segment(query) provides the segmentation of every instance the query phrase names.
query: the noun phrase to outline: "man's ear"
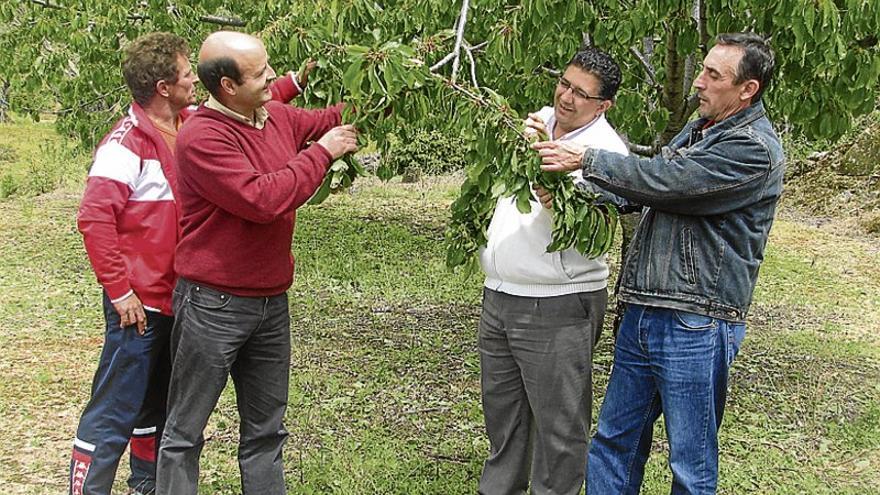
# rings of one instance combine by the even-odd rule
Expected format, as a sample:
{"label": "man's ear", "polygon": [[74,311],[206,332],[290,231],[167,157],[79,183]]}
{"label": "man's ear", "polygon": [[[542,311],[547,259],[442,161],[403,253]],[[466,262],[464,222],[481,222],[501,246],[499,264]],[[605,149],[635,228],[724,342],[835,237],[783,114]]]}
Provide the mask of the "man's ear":
{"label": "man's ear", "polygon": [[599,115],[603,114],[609,110],[613,105],[613,101],[611,100],[603,100],[599,106],[597,110],[597,115]]}
{"label": "man's ear", "polygon": [[235,95],[237,92],[235,81],[228,77],[222,76],[220,82],[220,88],[228,94],[231,95]]}
{"label": "man's ear", "polygon": [[744,101],[748,100],[751,101],[754,96],[758,91],[760,87],[760,84],[757,80],[751,79],[745,82],[741,91],[740,99]]}
{"label": "man's ear", "polygon": [[156,82],[155,89],[155,93],[158,95],[166,98],[170,96],[169,84],[164,79]]}

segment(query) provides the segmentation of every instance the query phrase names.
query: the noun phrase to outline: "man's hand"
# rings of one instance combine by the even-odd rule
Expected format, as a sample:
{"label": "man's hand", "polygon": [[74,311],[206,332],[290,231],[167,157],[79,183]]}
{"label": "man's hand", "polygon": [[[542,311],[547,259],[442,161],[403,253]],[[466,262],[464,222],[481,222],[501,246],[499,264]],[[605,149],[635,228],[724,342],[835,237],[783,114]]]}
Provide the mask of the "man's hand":
{"label": "man's hand", "polygon": [[139,335],[143,335],[145,331],[147,321],[145,311],[142,303],[136,294],[132,293],[127,297],[120,301],[113,303],[114,308],[120,316],[120,324],[122,328],[137,324],[137,331]]}
{"label": "man's hand", "polygon": [[581,161],[586,150],[585,146],[577,145],[564,141],[543,141],[531,144],[531,148],[538,151],[543,163],[541,170],[549,172],[568,172],[577,170],[581,168]]}
{"label": "man's hand", "polygon": [[549,134],[546,128],[545,122],[535,113],[530,113],[525,121],[526,130],[525,131],[526,136],[530,137],[535,136],[540,141],[549,140]]}
{"label": "man's hand", "polygon": [[300,87],[304,89],[307,86],[310,73],[313,71],[318,62],[312,59],[308,59],[304,65],[300,72],[297,76],[297,80]]}
{"label": "man's hand", "polygon": [[317,142],[323,146],[331,155],[334,161],[344,155],[348,153],[357,151],[357,132],[353,125],[343,125],[333,128],[323,135]]}
{"label": "man's hand", "polygon": [[544,207],[548,209],[552,209],[552,205],[553,197],[551,193],[538,185],[534,185],[533,188],[539,200]]}

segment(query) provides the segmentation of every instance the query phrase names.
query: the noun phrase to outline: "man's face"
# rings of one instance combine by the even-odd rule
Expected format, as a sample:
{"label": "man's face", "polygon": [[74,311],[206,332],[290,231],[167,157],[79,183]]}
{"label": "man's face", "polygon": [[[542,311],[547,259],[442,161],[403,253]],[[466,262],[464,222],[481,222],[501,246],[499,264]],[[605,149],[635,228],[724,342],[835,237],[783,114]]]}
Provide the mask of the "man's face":
{"label": "man's face", "polygon": [[233,98],[237,105],[250,111],[254,110],[271,100],[270,83],[275,79],[276,75],[274,71],[268,63],[268,56],[263,46],[259,44],[259,47],[243,52],[236,60],[242,76],[242,84],[236,86],[236,93]]}
{"label": "man's face", "polygon": [[699,106],[699,116],[718,122],[749,106],[751,96],[747,94],[746,87],[749,81],[745,81],[735,85],[736,71],[743,54],[741,49],[734,46],[716,45],[708,53],[703,63],[703,69],[693,83],[700,101]]}
{"label": "man's face", "polygon": [[587,124],[592,121],[611,106],[611,102],[598,97],[601,87],[599,79],[592,74],[574,65],[568,66],[557,84],[554,96],[554,107],[556,124],[563,133],[570,132]]}
{"label": "man's face", "polygon": [[188,59],[183,55],[178,55],[177,64],[177,71],[178,77],[176,83],[168,85],[169,97],[169,101],[173,108],[182,109],[188,106],[196,103],[195,83],[198,83],[198,78],[194,71]]}

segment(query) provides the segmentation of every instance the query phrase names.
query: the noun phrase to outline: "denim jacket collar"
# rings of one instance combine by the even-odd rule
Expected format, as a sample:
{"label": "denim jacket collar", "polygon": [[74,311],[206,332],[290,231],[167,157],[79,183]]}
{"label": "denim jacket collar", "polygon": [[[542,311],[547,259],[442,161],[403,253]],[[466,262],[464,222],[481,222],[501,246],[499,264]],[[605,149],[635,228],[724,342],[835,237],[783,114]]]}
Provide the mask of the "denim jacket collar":
{"label": "denim jacket collar", "polygon": [[[721,121],[716,123],[704,131],[704,135],[717,132],[721,132],[741,127],[748,125],[766,115],[762,100],[754,103],[737,113]],[[705,118],[700,118],[693,123],[694,127],[703,127],[710,120]]]}

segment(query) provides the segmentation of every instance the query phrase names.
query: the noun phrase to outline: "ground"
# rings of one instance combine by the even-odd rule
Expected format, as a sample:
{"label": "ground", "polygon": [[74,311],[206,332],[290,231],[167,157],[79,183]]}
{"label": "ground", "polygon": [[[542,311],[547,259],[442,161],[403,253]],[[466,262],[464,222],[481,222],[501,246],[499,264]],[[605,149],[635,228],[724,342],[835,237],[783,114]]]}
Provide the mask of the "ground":
{"label": "ground", "polygon": [[[473,494],[488,444],[483,430],[476,337],[481,280],[445,270],[442,240],[448,205],[456,194],[458,179],[450,176],[414,184],[360,180],[352,193],[333,196],[324,205],[301,209],[294,243],[298,274],[291,295],[293,353],[287,426],[291,434],[284,454],[290,494]],[[773,228],[749,320],[746,341],[732,369],[730,391],[721,440],[721,494],[875,494],[880,483],[880,245],[877,238],[813,220],[786,206]],[[100,294],[75,227],[75,214],[85,172],[65,173],[51,193],[14,194],[0,202],[0,480],[4,493],[57,494],[65,492],[68,460],[78,416],[87,399],[91,378],[102,341]],[[233,494],[240,492],[236,462],[237,418],[231,386],[224,394],[208,428],[201,473],[202,493]],[[7,172],[22,180],[21,166],[42,149],[33,139],[56,139],[43,126],[0,126],[0,146],[16,150],[14,160],[0,161],[0,176]],[[668,493],[667,445],[660,426],[646,475],[645,494]],[[596,408],[601,402],[611,365],[612,336],[607,325],[595,359]],[[122,465],[117,481],[120,491],[128,468]]]}

